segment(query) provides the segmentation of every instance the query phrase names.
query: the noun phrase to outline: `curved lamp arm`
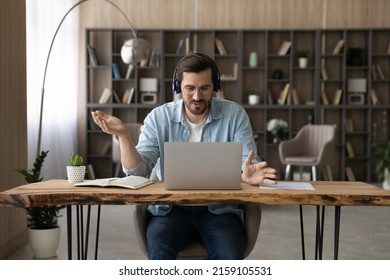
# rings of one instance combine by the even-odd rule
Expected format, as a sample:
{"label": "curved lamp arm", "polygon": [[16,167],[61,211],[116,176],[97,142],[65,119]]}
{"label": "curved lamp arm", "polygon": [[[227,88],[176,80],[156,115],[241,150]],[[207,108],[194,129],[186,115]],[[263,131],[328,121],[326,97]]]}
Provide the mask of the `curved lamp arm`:
{"label": "curved lamp arm", "polygon": [[[127,22],[131,30],[132,34],[134,38],[126,41],[122,47],[121,54],[122,59],[126,64],[133,63],[137,63],[149,57],[151,46],[149,42],[143,39],[137,38],[134,28],[129,19],[123,11],[114,3],[108,0],[101,0],[110,4],[114,7],[123,15]],[[38,138],[36,156],[37,157],[39,156],[41,147],[42,122],[45,87],[45,83],[48,64],[53,45],[56,38],[58,32],[64,21],[70,12],[76,7],[81,4],[91,0],[81,0],[72,6],[65,14],[61,20],[58,26],[52,39],[46,61],[43,79],[42,85],[41,96],[40,112],[39,121]]]}

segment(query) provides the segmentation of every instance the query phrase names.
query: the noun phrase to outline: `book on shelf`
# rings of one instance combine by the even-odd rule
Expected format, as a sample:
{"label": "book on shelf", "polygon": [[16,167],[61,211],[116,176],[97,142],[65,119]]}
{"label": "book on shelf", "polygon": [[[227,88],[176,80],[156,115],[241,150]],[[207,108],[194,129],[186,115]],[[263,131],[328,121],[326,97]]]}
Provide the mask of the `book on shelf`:
{"label": "book on shelf", "polygon": [[160,53],[156,51],[152,51],[150,55],[149,64],[148,66],[151,67],[159,67],[160,65]]}
{"label": "book on shelf", "polygon": [[238,64],[236,63],[234,63],[233,68],[233,73],[231,74],[221,74],[220,79],[223,80],[237,80],[238,74]]}
{"label": "book on shelf", "polygon": [[350,118],[346,118],[345,121],[345,129],[347,133],[352,133],[354,130],[353,124],[353,120]]}
{"label": "book on shelf", "polygon": [[375,89],[373,88],[371,88],[370,93],[371,101],[372,105],[376,105],[380,103],[379,100],[378,96]]}
{"label": "book on shelf", "polygon": [[112,67],[114,79],[119,79],[121,78],[120,73],[119,67],[118,64],[114,63],[113,62]]}
{"label": "book on shelf", "polygon": [[346,144],[346,150],[347,156],[352,158],[353,157],[355,156],[354,150],[352,146],[351,142],[347,141]]}
{"label": "book on shelf", "polygon": [[320,95],[321,99],[321,103],[324,105],[329,105],[329,100],[326,93],[324,89],[321,89]]}
{"label": "book on shelf", "polygon": [[326,67],[327,66],[323,65],[321,67],[321,75],[323,80],[328,80],[328,76],[327,72]]}
{"label": "book on shelf", "polygon": [[112,142],[110,141],[106,141],[106,142],[103,147],[101,151],[101,155],[105,155],[109,154],[110,151],[112,146]]}
{"label": "book on shelf", "polygon": [[279,100],[279,104],[281,105],[285,105],[287,101],[287,98],[289,94],[290,90],[290,83],[286,83],[283,89],[280,94]]}
{"label": "book on shelf", "polygon": [[267,101],[269,105],[273,105],[274,103],[271,91],[269,89],[267,92]]}
{"label": "book on shelf", "polygon": [[351,167],[347,166],[345,168],[345,172],[347,180],[350,181],[356,181],[356,179],[353,171]]}
{"label": "book on shelf", "polygon": [[176,54],[183,54],[184,52],[184,39],[180,39],[176,50]]}
{"label": "book on shelf", "polygon": [[333,100],[333,105],[337,105],[341,103],[340,102],[342,94],[342,89],[338,88],[337,90],[336,88],[335,94]]}
{"label": "book on shelf", "polygon": [[228,54],[227,53],[224,45],[222,41],[223,40],[221,40],[217,38],[215,38],[215,43],[218,50],[219,54],[224,55]]}
{"label": "book on shelf", "polygon": [[300,100],[296,89],[294,87],[291,91],[291,103],[294,105],[298,105],[300,104]]}
{"label": "book on shelf", "polygon": [[104,88],[104,89],[101,95],[99,100],[99,104],[105,104],[109,103],[112,93],[112,91],[108,88]]}
{"label": "book on shelf", "polygon": [[291,46],[291,42],[289,41],[283,41],[279,48],[277,52],[278,55],[286,55],[288,52]]}
{"label": "book on shelf", "polygon": [[336,44],[332,52],[333,55],[335,55],[339,54],[344,45],[345,41],[344,39],[340,39]]}
{"label": "book on shelf", "polygon": [[186,37],[185,40],[185,53],[188,54],[190,53],[190,41],[189,37]]}
{"label": "book on shelf", "polygon": [[123,95],[122,102],[124,104],[131,104],[134,94],[135,90],[134,88],[129,88],[131,89],[126,89]]}
{"label": "book on shelf", "polygon": [[98,61],[95,49],[89,44],[87,44],[87,50],[89,55],[90,63],[92,66],[96,66],[98,65]]}
{"label": "book on shelf", "polygon": [[91,180],[84,180],[86,181],[80,183],[76,183],[75,186],[80,187],[116,187],[132,189],[139,189],[146,186],[154,183],[153,181],[147,178],[139,176],[132,175],[121,178],[106,178]]}
{"label": "book on shelf", "polygon": [[373,64],[371,68],[371,76],[372,80],[378,80],[378,76],[375,64]]}
{"label": "book on shelf", "polygon": [[92,164],[87,164],[87,175],[88,179],[92,179],[92,180],[96,179],[96,178],[93,166]]}
{"label": "book on shelf", "polygon": [[139,62],[139,66],[141,67],[145,67],[148,66],[149,58],[145,58],[147,59],[144,59]]}
{"label": "book on shelf", "polygon": [[384,74],[380,65],[378,64],[376,64],[376,68],[379,78],[379,79],[384,80],[385,78]]}
{"label": "book on shelf", "polygon": [[128,79],[133,78],[134,76],[135,69],[135,65],[133,64],[129,64],[126,74],[125,78]]}
{"label": "book on shelf", "polygon": [[112,90],[113,100],[114,98],[115,103],[121,103],[121,101],[119,97],[119,96],[115,90]]}

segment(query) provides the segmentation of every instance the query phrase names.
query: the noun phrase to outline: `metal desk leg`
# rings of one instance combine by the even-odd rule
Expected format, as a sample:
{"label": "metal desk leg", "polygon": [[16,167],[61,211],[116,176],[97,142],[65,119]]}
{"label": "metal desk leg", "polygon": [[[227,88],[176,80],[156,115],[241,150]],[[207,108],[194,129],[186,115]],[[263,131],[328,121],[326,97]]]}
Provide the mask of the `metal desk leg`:
{"label": "metal desk leg", "polygon": [[301,235],[301,239],[302,255],[302,259],[305,260],[305,248],[304,231],[303,214],[303,206],[301,205],[299,205],[300,217],[300,221]]}
{"label": "metal desk leg", "polygon": [[334,248],[334,260],[338,260],[339,242],[340,229],[341,211],[341,206],[335,206],[335,223]]}
{"label": "metal desk leg", "polygon": [[72,260],[72,210],[71,205],[67,205],[67,237],[68,255],[68,260]]}
{"label": "metal desk leg", "polygon": [[[87,210],[87,217],[86,224],[84,224],[84,213],[82,205],[76,205],[76,225],[77,247],[77,259],[84,260],[88,258],[89,231],[90,227],[91,205],[88,205]],[[73,256],[72,247],[72,206],[68,204],[67,209],[67,233],[68,259],[71,260]],[[100,225],[101,205],[98,205],[97,222],[96,234],[95,249],[95,259],[97,261],[100,230]]]}
{"label": "metal desk leg", "polygon": [[95,247],[95,260],[97,260],[98,254],[99,239],[100,231],[100,219],[101,209],[101,205],[98,205],[97,222],[96,234]]}
{"label": "metal desk leg", "polygon": [[316,260],[320,260],[322,259],[323,245],[324,229],[325,211],[325,206],[321,206],[317,205],[319,206],[316,206],[316,229],[315,248],[315,258]]}

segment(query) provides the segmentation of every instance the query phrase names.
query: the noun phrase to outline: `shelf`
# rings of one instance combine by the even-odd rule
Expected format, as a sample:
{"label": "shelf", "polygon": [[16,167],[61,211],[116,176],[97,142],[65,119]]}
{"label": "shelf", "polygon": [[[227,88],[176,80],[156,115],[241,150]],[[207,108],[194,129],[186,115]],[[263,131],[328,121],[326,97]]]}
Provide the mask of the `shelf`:
{"label": "shelf", "polygon": [[[311,121],[317,124],[337,124],[337,142],[333,162],[333,179],[338,180],[346,180],[345,167],[350,166],[358,179],[369,182],[376,180],[370,159],[372,142],[389,140],[390,132],[390,57],[389,49],[390,29],[356,29],[269,30],[265,29],[251,30],[210,30],[206,29],[172,30],[148,29],[137,31],[139,36],[151,42],[154,51],[159,54],[159,66],[135,67],[134,74],[131,79],[123,79],[128,66],[120,61],[120,48],[123,40],[132,34],[127,30],[119,29],[86,29],[87,42],[94,47],[100,64],[96,66],[89,65],[89,57],[86,61],[87,87],[87,95],[86,113],[90,114],[91,109],[99,109],[116,116],[128,122],[141,122],[153,108],[173,99],[171,86],[173,73],[178,62],[186,52],[197,51],[205,53],[215,58],[221,74],[233,75],[233,66],[237,63],[237,79],[222,79],[221,84],[226,98],[242,104],[250,118],[259,154],[281,173],[285,170],[279,159],[277,144],[270,143],[271,139],[266,130],[267,121],[272,118],[283,118],[289,125],[288,136],[293,137],[301,127]],[[115,168],[110,161],[110,154],[104,155],[96,154],[112,137],[96,130],[90,129],[86,131],[88,161],[93,164],[97,176],[112,174]],[[363,105],[348,104],[348,78],[367,78],[367,91]],[[138,89],[139,79],[145,77],[158,78],[158,87],[157,102],[153,104],[142,104]],[[115,90],[121,99],[127,88],[134,87],[136,93],[131,104],[114,103],[98,104],[99,98],[105,87]],[[287,105],[277,105],[276,101],[287,82],[296,92],[299,100],[294,104],[291,99],[287,99]],[[362,64],[352,66],[347,64],[350,60],[348,56],[351,48],[362,48],[365,55]],[[337,89],[342,89],[342,94],[338,105],[323,105],[320,96],[320,91],[324,89],[331,104]],[[260,104],[249,106],[246,92],[253,87],[259,88],[260,96]],[[307,68],[298,68],[297,50],[309,50],[309,63]],[[349,159],[345,154],[345,144],[347,140],[352,142],[357,156]],[[118,63],[122,79],[112,79],[112,63]],[[277,54],[284,41],[292,42],[285,56]],[[355,121],[353,133],[345,131],[346,117]],[[383,79],[372,77],[375,65],[379,65],[383,73]],[[254,51],[257,55],[257,66],[249,67],[249,57]],[[221,54],[215,42],[216,37],[222,42],[227,53]],[[373,105],[370,92],[371,87],[375,90],[379,103]],[[322,79],[322,65],[324,65],[329,79]],[[338,53],[334,53],[335,47],[341,40],[343,44]],[[277,79],[273,78],[276,70],[283,75]],[[268,104],[268,93],[270,93],[274,104]],[[182,40],[184,48],[178,48]]]}

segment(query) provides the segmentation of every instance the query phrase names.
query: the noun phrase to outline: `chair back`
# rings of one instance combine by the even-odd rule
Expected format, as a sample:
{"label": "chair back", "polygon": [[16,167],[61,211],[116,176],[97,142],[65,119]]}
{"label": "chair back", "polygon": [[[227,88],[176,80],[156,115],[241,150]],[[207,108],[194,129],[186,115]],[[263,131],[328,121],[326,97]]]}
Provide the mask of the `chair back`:
{"label": "chair back", "polygon": [[303,156],[311,156],[316,157],[319,155],[325,144],[331,142],[335,137],[335,131],[336,125],[330,125],[320,124],[318,125],[305,125],[301,130],[302,136],[301,134],[302,140],[301,144],[303,148]]}

